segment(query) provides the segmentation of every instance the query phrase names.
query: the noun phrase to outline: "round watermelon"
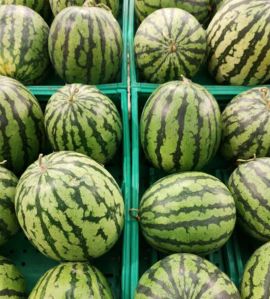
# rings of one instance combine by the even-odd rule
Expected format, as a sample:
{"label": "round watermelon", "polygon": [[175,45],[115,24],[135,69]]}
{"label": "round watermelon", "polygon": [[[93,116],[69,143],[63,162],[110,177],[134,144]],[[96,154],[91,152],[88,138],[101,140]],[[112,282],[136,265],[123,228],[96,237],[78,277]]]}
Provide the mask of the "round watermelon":
{"label": "round watermelon", "polygon": [[87,155],[99,162],[103,164],[112,159],[120,143],[122,135],[122,128],[121,119],[117,109],[113,102],[96,88],[92,86],[79,84],[66,85],[62,88],[51,97],[46,107],[45,114],[45,125],[46,131],[53,149],[56,151],[63,150],[73,150]]}
{"label": "round watermelon", "polygon": [[270,158],[258,158],[252,161],[242,164],[233,172],[229,179],[228,186],[235,200],[238,216],[238,220],[246,231],[252,236],[263,241],[270,241],[270,195],[269,191],[270,185]]}
{"label": "round watermelon", "polygon": [[0,256],[0,296],[1,298],[5,298],[20,299],[27,298],[26,294],[26,290],[25,281],[22,275],[19,271],[13,264],[11,261],[6,258],[2,256]]}
{"label": "round watermelon", "polygon": [[184,10],[188,12],[194,16],[199,22],[203,24],[207,22],[210,16],[211,8],[211,0],[180,0],[182,1],[174,0],[167,0],[163,1],[153,0],[135,0],[135,11],[137,16],[140,21],[142,21],[149,15],[155,11],[162,8],[179,8]]}
{"label": "round watermelon", "polygon": [[140,204],[138,217],[144,237],[155,249],[166,252],[184,252],[200,254],[207,254],[222,247],[228,240],[232,233],[235,225],[236,217],[236,212],[234,200],[226,186],[216,178],[207,174],[200,172],[185,172],[165,177],[153,184],[143,195]]}
{"label": "round watermelon", "polygon": [[115,180],[106,169],[90,158],[79,153],[64,151],[59,151],[43,157],[28,167],[18,182],[15,199],[15,208],[20,225],[28,238],[36,247],[39,251],[55,260],[76,261],[87,260],[92,257],[98,257],[111,249],[118,239],[123,228],[124,212],[124,204],[120,189]]}
{"label": "round watermelon", "polygon": [[233,98],[222,113],[222,141],[221,152],[224,157],[229,160],[244,159],[252,158],[255,153],[257,157],[270,156],[270,89],[266,87],[261,87],[259,88],[254,88],[248,91],[244,92]]}
{"label": "round watermelon", "polygon": [[270,241],[256,250],[250,258],[246,264],[241,282],[241,286],[240,290],[242,299],[265,299],[269,298],[269,290],[270,286],[269,277],[269,271],[270,263],[269,265],[270,247]]}
{"label": "round watermelon", "polygon": [[270,17],[270,2],[267,0],[237,0],[225,2],[220,8],[210,23],[207,30],[207,35],[209,52],[208,63],[209,70],[218,83],[237,85],[255,85],[262,84],[270,79],[270,45],[269,41],[270,29],[268,25]]}
{"label": "round watermelon", "polygon": [[0,5],[0,22],[1,26],[0,35],[0,75],[3,75],[14,78],[25,84],[32,84],[38,82],[43,79],[49,66],[48,41],[49,27],[39,14],[26,6],[14,5]]}
{"label": "round watermelon", "polygon": [[206,32],[195,18],[190,14],[182,9],[174,8],[164,8],[156,11],[150,15],[142,22],[137,31],[134,40],[134,48],[137,65],[144,78],[148,81],[154,83],[162,83],[171,80],[180,79],[182,75],[192,78],[198,71],[205,58],[207,45],[206,40]]}
{"label": "round watermelon", "polygon": [[19,226],[15,212],[14,202],[16,186],[17,186],[18,180],[16,176],[13,173],[2,166],[0,166],[0,245],[4,244],[7,241],[14,235],[15,235],[19,228]]}
{"label": "round watermelon", "polygon": [[182,81],[173,81],[162,85],[155,90],[145,104],[141,117],[140,125],[141,143],[147,158],[155,167],[171,172],[200,169],[206,165],[215,154],[219,146],[221,132],[220,113],[218,105],[213,96],[203,87],[185,79]]}
{"label": "round watermelon", "polygon": [[32,9],[38,13],[46,19],[47,19],[50,13],[50,7],[49,0],[0,0],[0,5],[10,4],[27,6],[28,7]]}
{"label": "round watermelon", "polygon": [[103,8],[95,7],[68,7],[59,13],[55,18],[50,29],[49,38],[49,52],[52,63],[58,74],[68,83],[78,83],[93,84],[110,83],[116,81],[120,69],[122,53],[122,39],[121,28],[111,13]]}
{"label": "round watermelon", "polygon": [[0,109],[1,113],[0,132],[0,161],[7,160],[6,166],[17,174],[19,174],[31,163],[36,159],[43,145],[44,137],[44,120],[42,111],[36,99],[22,84],[15,80],[4,76],[0,76]]}
{"label": "round watermelon", "polygon": [[96,268],[87,263],[73,262],[61,264],[47,271],[40,279],[30,294],[29,299],[60,298],[73,298],[114,299],[108,283],[104,275]]}
{"label": "round watermelon", "polygon": [[155,299],[159,298],[174,299],[178,298],[193,299],[239,299],[241,298],[236,287],[230,279],[213,264],[202,258],[191,254],[175,254],[167,257],[154,264],[153,266],[144,273],[139,282],[134,299]]}
{"label": "round watermelon", "polygon": [[[87,1],[85,0],[59,0],[57,1],[53,0],[49,0],[51,8],[54,14],[55,15],[56,15],[65,8],[71,6],[81,6]],[[112,13],[115,17],[117,17],[119,12],[119,0],[92,0],[93,6],[94,4],[99,5],[101,2],[101,4],[105,4],[107,7],[111,9]]]}

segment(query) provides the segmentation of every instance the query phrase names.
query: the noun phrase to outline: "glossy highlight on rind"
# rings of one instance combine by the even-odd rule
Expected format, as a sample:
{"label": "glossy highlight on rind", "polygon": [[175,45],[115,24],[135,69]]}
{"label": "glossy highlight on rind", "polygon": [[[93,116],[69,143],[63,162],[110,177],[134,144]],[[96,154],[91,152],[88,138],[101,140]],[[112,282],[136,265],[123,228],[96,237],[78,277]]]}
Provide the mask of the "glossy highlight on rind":
{"label": "glossy highlight on rind", "polygon": [[49,36],[49,54],[53,65],[58,75],[68,83],[100,84],[103,83],[112,83],[116,81],[119,74],[121,63],[123,42],[121,29],[118,23],[111,13],[103,8],[95,7],[68,7],[59,13],[55,18],[51,26]]}
{"label": "glossy highlight on rind", "polygon": [[71,150],[85,154],[89,156],[98,162],[103,164],[112,159],[121,141],[122,135],[122,127],[121,118],[115,104],[106,96],[101,93],[98,89],[93,86],[78,84],[66,85],[57,91],[50,99],[46,107],[45,114],[45,126],[47,134],[53,149],[57,151],[62,150]]}
{"label": "glossy highlight on rind", "polygon": [[195,170],[202,169],[214,156],[219,146],[221,134],[221,128],[220,113],[218,105],[213,96],[203,87],[188,80],[184,79],[183,81],[174,81],[166,83],[158,87],[152,94],[145,105],[141,116],[140,125],[140,134],[142,147],[147,158],[154,166],[168,172]]}
{"label": "glossy highlight on rind", "polygon": [[87,263],[73,262],[75,263],[63,263],[47,271],[40,279],[30,294],[29,299],[42,299],[46,298],[55,299],[63,299],[67,298],[73,299],[78,298],[83,299],[87,299],[91,298],[96,299],[114,299],[109,285],[104,275],[95,267]]}
{"label": "glossy highlight on rind", "polygon": [[42,111],[36,98],[31,94],[29,90],[16,80],[4,76],[0,76],[0,111],[1,115],[0,132],[0,161],[7,160],[5,166],[13,171],[17,174],[21,174],[29,164],[35,160],[42,149],[44,142],[44,119]]}
{"label": "glossy highlight on rind", "polygon": [[109,251],[117,241],[122,231],[124,220],[124,203],[120,188],[112,176],[104,167],[85,155],[69,151],[59,151],[43,157],[28,167],[20,179],[17,187],[15,199],[15,208],[19,223],[28,239],[45,255],[59,261],[83,261],[100,256]]}
{"label": "glossy highlight on rind", "polygon": [[156,11],[147,17],[140,25],[135,35],[134,42],[134,48],[135,56],[138,68],[145,80],[154,83],[163,83],[172,80],[180,79],[182,75],[191,79],[198,71],[205,58],[207,45],[206,38],[206,33],[198,21],[192,15],[185,11],[177,8],[164,8]]}
{"label": "glossy highlight on rind", "polygon": [[205,255],[220,248],[227,242],[233,231],[236,220],[236,212],[234,200],[227,187],[220,181],[216,178],[207,174],[200,172],[184,172],[179,174],[169,175],[159,180],[147,189],[140,202],[138,218],[143,234],[146,239],[155,249],[169,253],[181,252],[201,254]]}
{"label": "glossy highlight on rind", "polygon": [[154,299],[159,298],[174,299],[179,298],[192,299],[196,298],[201,299],[241,299],[237,289],[233,283],[229,278],[214,265],[208,261],[198,256],[184,253],[185,254],[174,254],[167,257],[154,264],[151,268],[144,273],[139,282],[134,299]]}
{"label": "glossy highlight on rind", "polygon": [[269,192],[270,180],[270,158],[257,158],[252,161],[239,165],[231,175],[228,182],[228,186],[231,192],[234,197],[238,214],[238,221],[247,232],[250,235],[261,241],[270,241],[270,227],[269,223],[270,215],[270,196]]}

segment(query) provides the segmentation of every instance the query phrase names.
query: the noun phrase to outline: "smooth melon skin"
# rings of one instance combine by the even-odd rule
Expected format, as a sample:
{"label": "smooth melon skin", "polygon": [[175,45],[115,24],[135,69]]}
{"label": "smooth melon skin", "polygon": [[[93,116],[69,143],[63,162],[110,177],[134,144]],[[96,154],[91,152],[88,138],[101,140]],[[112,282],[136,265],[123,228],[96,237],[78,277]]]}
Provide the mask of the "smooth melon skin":
{"label": "smooth melon skin", "polygon": [[269,22],[270,18],[270,2],[267,0],[235,0],[233,1],[225,1],[212,19],[207,29],[208,53],[208,67],[209,71],[218,83],[232,85],[250,85],[250,86],[262,84],[266,82],[270,79],[270,46],[269,42],[270,28]]}
{"label": "smooth melon skin", "polygon": [[163,8],[156,11],[147,17],[140,25],[135,35],[134,42],[134,49],[137,66],[144,79],[148,82],[155,83],[163,83],[172,80],[177,80],[184,76],[191,79],[199,70],[206,57],[207,44],[205,31],[195,17],[183,10],[178,8]]}
{"label": "smooth melon skin", "polygon": [[254,154],[258,157],[270,156],[270,89],[266,87],[257,87],[259,88],[254,88],[240,94],[232,99],[232,100],[226,107],[222,113],[222,137],[220,150],[223,157],[230,161],[235,161],[238,159],[248,159],[253,158]]}
{"label": "smooth melon skin", "polygon": [[270,195],[269,191],[270,181],[270,158],[256,158],[255,160],[239,165],[231,175],[228,182],[228,186],[235,200],[239,222],[247,233],[252,236],[261,241],[270,241]]}
{"label": "smooth melon skin", "polygon": [[270,286],[269,279],[270,271],[269,271],[270,241],[257,249],[249,259],[245,266],[240,289],[242,299],[269,299],[269,292]]}
{"label": "smooth melon skin", "polygon": [[57,266],[46,272],[40,279],[30,294],[29,299],[43,299],[47,298],[54,299],[64,299],[68,298],[73,299],[87,299],[91,298],[96,299],[113,299],[112,291],[104,275],[96,268],[87,263],[80,263],[64,263]]}
{"label": "smooth melon skin", "polygon": [[14,299],[22,299],[27,298],[26,291],[26,286],[24,278],[22,275],[12,262],[6,258],[2,256],[0,256],[0,298],[7,299],[9,298]]}
{"label": "smooth melon skin", "polygon": [[16,187],[18,182],[18,178],[10,171],[0,165],[0,245],[6,243],[12,236],[16,234],[19,229],[19,226],[15,212],[14,202],[15,196]]}
{"label": "smooth melon skin", "polygon": [[236,212],[234,200],[227,187],[220,181],[216,178],[207,174],[200,172],[185,172],[167,176],[159,180],[147,189],[141,198],[138,216],[143,235],[149,244],[159,251],[170,253],[181,252],[190,253],[194,253],[202,255],[208,254],[222,247],[228,240],[233,232],[236,220]]}
{"label": "smooth melon skin", "polygon": [[135,299],[154,299],[158,298],[175,299],[192,299],[196,298],[201,299],[241,299],[237,289],[230,279],[214,265],[201,257],[195,255],[183,253],[184,254],[174,254],[169,256],[154,264],[151,268],[146,271],[140,279],[134,298]]}

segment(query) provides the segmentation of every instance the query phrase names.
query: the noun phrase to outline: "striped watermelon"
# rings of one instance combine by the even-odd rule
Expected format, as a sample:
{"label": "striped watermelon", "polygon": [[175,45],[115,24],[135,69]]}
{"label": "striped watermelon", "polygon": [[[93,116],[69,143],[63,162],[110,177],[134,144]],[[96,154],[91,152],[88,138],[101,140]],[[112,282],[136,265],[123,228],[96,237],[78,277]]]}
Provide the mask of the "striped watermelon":
{"label": "striped watermelon", "polygon": [[16,176],[13,173],[2,166],[0,166],[0,191],[1,189],[0,196],[0,245],[4,244],[7,241],[18,231],[19,227],[15,212],[14,204],[15,192],[18,180]]}
{"label": "striped watermelon", "polygon": [[[55,15],[56,15],[65,8],[71,6],[82,6],[86,0],[49,0],[51,8],[54,14]],[[104,4],[109,8],[110,8],[114,16],[117,17],[119,12],[119,0],[92,0],[93,4],[97,3],[96,4],[98,5],[100,3]]]}
{"label": "striped watermelon", "polygon": [[227,187],[216,178],[207,174],[199,172],[183,172],[185,173],[176,174],[165,177],[153,184],[144,194],[140,203],[138,218],[141,226],[142,232],[148,243],[158,250],[166,252],[185,252],[201,254],[207,254],[218,249],[226,243],[233,231],[236,219],[236,212],[234,200]]}
{"label": "striped watermelon", "polygon": [[109,172],[96,162],[85,155],[73,152],[61,151],[46,156],[33,163],[24,173],[18,183],[15,199],[15,208],[19,222],[28,239],[44,254],[56,260],[77,261],[87,260],[91,257],[98,257],[105,253],[115,244],[121,233],[123,226],[124,203],[119,187]]}
{"label": "striped watermelon", "polygon": [[140,128],[142,146],[147,158],[156,167],[171,172],[200,169],[207,164],[210,159],[214,156],[219,146],[221,129],[219,108],[217,103],[211,94],[202,86],[195,84],[188,80],[184,79],[183,81],[175,81],[164,84],[154,91],[148,100],[141,115]]}
{"label": "striped watermelon", "polygon": [[256,250],[250,258],[246,264],[242,279],[241,286],[241,299],[268,299],[270,295],[269,292],[270,287],[269,276],[269,271],[270,241]]}
{"label": "striped watermelon", "polygon": [[239,158],[244,159],[250,159],[255,153],[257,157],[270,156],[270,110],[269,112],[270,104],[270,89],[266,87],[261,88],[254,88],[235,97],[226,107],[222,114],[222,124],[223,128],[222,133],[222,141],[221,152],[224,157],[229,160],[234,160]]}
{"label": "striped watermelon", "polygon": [[122,134],[122,128],[121,119],[117,109],[112,101],[104,95],[96,88],[92,86],[76,84],[66,85],[51,97],[46,107],[45,114],[45,127],[50,141],[54,150],[73,150],[87,155],[101,163],[105,163],[113,157],[121,140]]}
{"label": "striped watermelon", "polygon": [[26,290],[24,278],[23,277],[16,267],[15,267],[11,261],[2,256],[0,256],[0,297],[2,298],[9,299],[7,298],[14,299],[20,299],[27,298],[26,294]]}
{"label": "striped watermelon", "polygon": [[270,195],[269,191],[270,183],[270,158],[257,158],[256,160],[240,165],[232,174],[229,179],[228,186],[235,200],[238,216],[238,220],[246,231],[252,236],[263,241],[270,241]]}
{"label": "striped watermelon", "polygon": [[48,26],[41,16],[28,7],[16,5],[1,5],[0,8],[0,60],[0,75],[3,75],[14,78],[25,84],[32,84],[41,80],[45,76],[49,63],[49,59],[47,47],[49,30]]}
{"label": "striped watermelon", "polygon": [[184,0],[180,1],[176,0],[168,0],[164,1],[154,0],[135,0],[135,11],[137,16],[140,21],[142,21],[149,15],[155,11],[161,8],[179,8],[184,10],[188,12],[194,16],[199,22],[203,24],[207,22],[210,15],[211,9],[211,0]]}
{"label": "striped watermelon", "polygon": [[31,163],[36,159],[43,143],[44,137],[44,121],[42,111],[36,99],[22,84],[15,80],[4,76],[0,76],[0,109],[1,113],[0,132],[0,161],[7,160],[7,168],[13,169],[16,173],[20,173]]}
{"label": "striped watermelon", "polygon": [[270,29],[268,25],[270,18],[270,4],[269,0],[236,0],[226,2],[220,8],[212,20],[207,30],[208,35],[209,59],[209,71],[215,78],[218,83],[237,85],[255,85],[264,83],[270,79],[270,45],[269,41]]}
{"label": "striped watermelon", "polygon": [[118,74],[121,62],[122,48],[122,41],[121,28],[110,12],[98,7],[69,7],[60,12],[55,18],[52,24],[49,35],[49,52],[52,63],[59,75],[68,83],[79,83],[92,84],[109,83],[115,81]]}
{"label": "striped watermelon", "polygon": [[206,33],[197,20],[189,13],[177,8],[164,8],[156,11],[150,15],[142,22],[137,31],[134,40],[134,48],[137,65],[146,80],[155,83],[162,83],[171,80],[179,79],[183,75],[189,78],[193,77],[198,71],[205,58],[207,45],[206,40]]}
{"label": "striped watermelon", "polygon": [[34,10],[45,18],[46,18],[49,16],[50,8],[49,0],[0,0],[0,5],[8,4],[23,5],[28,7]]}
{"label": "striped watermelon", "polygon": [[159,298],[174,299],[178,298],[193,299],[240,299],[240,296],[236,287],[229,278],[214,265],[206,260],[191,254],[175,254],[170,256],[169,256],[156,263],[148,270],[144,273],[139,282],[134,299],[155,299]]}
{"label": "striped watermelon", "polygon": [[29,299],[59,298],[78,298],[109,299],[113,298],[111,290],[103,274],[96,268],[87,263],[73,263],[64,263],[57,266],[46,272],[40,279],[30,294]]}

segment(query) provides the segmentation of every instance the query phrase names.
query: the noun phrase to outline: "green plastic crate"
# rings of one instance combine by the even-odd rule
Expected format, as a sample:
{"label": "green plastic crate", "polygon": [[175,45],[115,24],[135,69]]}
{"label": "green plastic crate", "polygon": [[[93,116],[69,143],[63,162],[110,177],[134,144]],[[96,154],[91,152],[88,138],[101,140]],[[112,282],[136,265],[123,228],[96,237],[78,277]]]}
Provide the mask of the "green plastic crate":
{"label": "green plastic crate", "polygon": [[[121,67],[119,73],[118,79],[114,83],[102,84],[96,86],[102,90],[106,89],[108,90],[120,88],[127,88],[127,53],[128,45],[127,47],[128,41],[127,43],[128,37],[128,0],[120,0],[120,6],[118,18],[118,21],[122,30],[123,44],[122,60]],[[47,88],[50,87],[54,88],[65,83],[56,73],[51,64],[49,74],[44,81],[39,84]]]}
{"label": "green plastic crate", "polygon": [[[106,167],[117,181],[122,190],[125,202],[125,224],[122,236],[113,249],[105,255],[92,261],[105,275],[111,284],[115,297],[124,299],[129,298],[130,286],[130,239],[130,229],[129,212],[131,199],[130,192],[131,183],[130,156],[130,141],[128,113],[127,91],[120,89],[101,89],[102,92],[111,98],[116,105],[122,117],[123,129],[123,139],[122,146],[116,154],[115,159]],[[26,279],[28,293],[32,290],[38,279],[49,269],[58,263],[42,255],[35,249],[20,231],[16,236],[0,249],[0,254],[10,258],[20,270]],[[30,89],[38,99],[42,107],[44,108],[48,99],[57,89],[56,87],[31,87]]]}
{"label": "green plastic crate", "polygon": [[[160,171],[155,169],[146,161],[140,145],[139,132],[139,124],[141,112],[146,101],[155,88],[143,85],[132,89],[131,98],[132,96],[132,189],[132,209],[138,209],[140,199],[145,190],[153,183],[165,174]],[[239,286],[245,264],[247,260],[260,243],[247,236],[237,227],[234,233],[226,245],[221,248],[221,250],[215,252],[205,257],[215,264],[230,277],[235,284]],[[142,274],[155,262],[165,256],[150,247],[145,241],[140,232],[139,224],[136,220],[132,220],[131,227],[131,287],[131,298],[133,298],[138,281]],[[235,167],[229,164],[218,155],[203,171],[214,175],[226,183],[230,174]],[[218,102],[222,111],[230,99],[234,96],[249,88],[245,87],[232,88],[225,91],[222,95],[222,89],[216,88],[216,86],[207,86],[208,90],[213,94]]]}
{"label": "green plastic crate", "polygon": [[[134,37],[138,28],[139,24],[138,20],[135,14],[135,0],[130,0],[129,7],[129,13],[128,36],[128,48],[130,68],[130,77],[131,87],[141,88],[149,90],[156,88],[159,84],[148,83],[140,74],[137,68],[136,63],[134,51]],[[220,95],[228,95],[237,94],[249,88],[248,87],[236,86],[221,85],[217,85],[216,81],[210,76],[205,63],[201,68],[197,75],[192,79],[193,82],[210,87],[212,91]]]}

